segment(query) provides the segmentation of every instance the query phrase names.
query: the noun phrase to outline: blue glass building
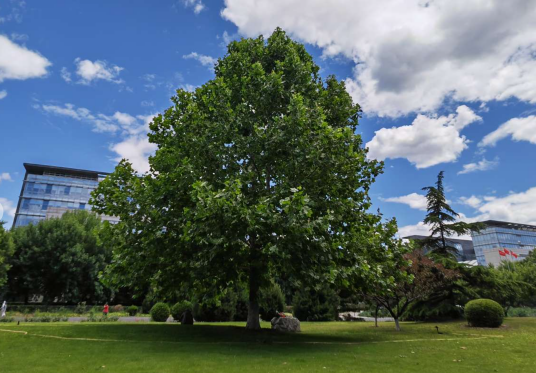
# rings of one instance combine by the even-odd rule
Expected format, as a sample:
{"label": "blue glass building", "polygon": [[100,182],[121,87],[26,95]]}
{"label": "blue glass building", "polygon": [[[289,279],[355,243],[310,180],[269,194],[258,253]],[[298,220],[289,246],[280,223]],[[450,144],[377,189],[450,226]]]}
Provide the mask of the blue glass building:
{"label": "blue glass building", "polygon": [[[89,204],[90,194],[107,174],[102,172],[74,169],[60,167],[23,163],[26,171],[13,224],[13,227],[24,226],[48,218],[60,217],[64,212],[77,209],[86,210],[92,210]],[[104,220],[117,220],[111,217],[100,217]]]}
{"label": "blue glass building", "polygon": [[[516,261],[523,260],[536,246],[536,226],[499,221],[490,220],[482,222],[487,227],[479,232],[472,232],[473,244],[477,260],[479,265],[487,265],[492,264],[496,266],[505,261]],[[499,255],[499,250],[504,251],[505,248],[510,253],[516,254],[517,258],[511,254],[504,256]]]}
{"label": "blue glass building", "polygon": [[[447,238],[447,244],[452,247],[456,249],[455,255],[458,262],[467,262],[475,260],[475,251],[473,247],[473,243],[471,240],[467,240],[454,238]],[[429,236],[417,235],[413,235],[411,236],[407,236],[402,238],[418,241],[426,240]],[[424,249],[424,253],[428,253],[429,249],[425,247]]]}

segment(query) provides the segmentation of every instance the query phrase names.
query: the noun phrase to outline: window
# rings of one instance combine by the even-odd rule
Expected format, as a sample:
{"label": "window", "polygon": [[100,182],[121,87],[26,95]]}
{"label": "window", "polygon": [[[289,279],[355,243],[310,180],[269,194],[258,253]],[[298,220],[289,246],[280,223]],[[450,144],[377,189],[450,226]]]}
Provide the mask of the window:
{"label": "window", "polygon": [[47,184],[46,187],[45,193],[47,194],[51,194],[53,185],[49,184]]}
{"label": "window", "polygon": [[69,195],[70,193],[71,188],[72,187],[68,186],[64,188],[64,193],[65,195]]}
{"label": "window", "polygon": [[28,199],[24,199],[22,205],[22,209],[27,210],[29,209],[30,200]]}
{"label": "window", "polygon": [[79,205],[79,209],[83,209],[81,210],[85,209],[86,204],[84,203],[80,203]]}
{"label": "window", "polygon": [[42,205],[41,210],[47,210],[48,208],[49,202],[48,200],[44,200]]}

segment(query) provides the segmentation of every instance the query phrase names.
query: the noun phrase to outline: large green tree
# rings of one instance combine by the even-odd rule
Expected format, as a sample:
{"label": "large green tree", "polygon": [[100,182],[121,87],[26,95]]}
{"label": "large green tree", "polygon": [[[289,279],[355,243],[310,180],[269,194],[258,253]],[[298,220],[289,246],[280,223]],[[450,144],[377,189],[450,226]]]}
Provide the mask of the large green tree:
{"label": "large green tree", "polygon": [[9,260],[13,253],[14,249],[13,243],[10,234],[4,228],[4,222],[0,221],[0,290],[6,282],[7,278],[7,271],[10,269]]}
{"label": "large green tree", "polygon": [[342,286],[372,281],[379,276],[381,263],[389,258],[389,250],[373,251],[370,242],[382,217],[367,212],[371,206],[368,190],[382,169],[382,163],[367,159],[361,138],[356,132],[361,109],[352,100],[343,83],[330,76],[324,81],[319,75],[319,69],[303,46],[293,41],[279,28],[268,38],[244,39],[230,43],[226,56],[217,61],[214,78],[192,92],[181,90],[172,98],[173,106],[154,118],[150,126],[149,140],[159,148],[150,160],[150,172],[138,176],[127,161],[122,161],[94,192],[92,203],[98,212],[120,217],[122,221],[113,228],[126,239],[117,249],[107,277],[110,283],[145,290],[148,285],[164,298],[181,291],[211,297],[235,283],[248,283],[249,299],[247,328],[259,329],[259,289],[267,285],[276,274],[282,274],[287,281],[311,286],[326,283],[335,283]]}
{"label": "large green tree", "polygon": [[54,219],[44,220],[34,225],[15,228],[12,232],[15,251],[10,261],[11,267],[8,273],[8,289],[11,296],[22,297],[27,301],[32,295],[42,295],[46,303],[57,301],[73,303],[85,301],[90,303],[105,299],[105,289],[99,280],[99,275],[111,259],[111,248],[99,236],[102,222],[95,214],[84,211],[66,212],[60,219]]}
{"label": "large green tree", "polygon": [[482,227],[480,223],[468,223],[461,221],[457,221],[460,215],[454,211],[450,206],[446,198],[443,184],[444,174],[442,170],[438,175],[435,186],[424,187],[423,190],[426,191],[427,207],[427,214],[423,222],[430,226],[430,236],[422,242],[426,247],[430,249],[435,253],[443,256],[447,256],[456,252],[456,248],[448,241],[448,237],[459,236],[480,230]]}

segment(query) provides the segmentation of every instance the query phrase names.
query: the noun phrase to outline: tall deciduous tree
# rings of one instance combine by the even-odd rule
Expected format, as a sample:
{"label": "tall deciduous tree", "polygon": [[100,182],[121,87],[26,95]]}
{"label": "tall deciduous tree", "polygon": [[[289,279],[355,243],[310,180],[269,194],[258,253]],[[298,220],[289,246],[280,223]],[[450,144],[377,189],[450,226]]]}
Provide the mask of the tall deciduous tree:
{"label": "tall deciduous tree", "polygon": [[16,228],[12,232],[15,250],[10,262],[12,266],[8,273],[8,289],[11,296],[23,296],[26,302],[33,295],[42,295],[45,302],[59,301],[72,303],[85,301],[90,302],[103,300],[105,295],[105,289],[99,280],[99,274],[111,259],[111,251],[106,244],[99,240],[101,221],[96,215],[85,211],[66,212],[60,219],[43,220],[35,225]]}
{"label": "tall deciduous tree", "polygon": [[10,258],[13,253],[14,249],[13,243],[10,234],[5,230],[3,226],[5,223],[0,220],[0,290],[7,281],[7,272],[10,268],[9,261]]}
{"label": "tall deciduous tree", "polygon": [[447,256],[453,254],[457,249],[450,244],[447,237],[458,236],[468,234],[472,231],[478,231],[483,227],[478,223],[468,223],[457,221],[459,214],[454,211],[447,202],[443,185],[444,173],[442,170],[438,175],[435,186],[424,187],[423,190],[426,191],[427,205],[427,214],[423,222],[431,227],[430,232],[430,236],[422,242],[426,247],[431,249],[433,252],[443,256]]}
{"label": "tall deciduous tree", "polygon": [[352,101],[343,84],[331,76],[324,81],[318,74],[319,69],[303,46],[293,41],[278,28],[267,41],[261,37],[232,42],[227,53],[215,66],[215,78],[193,91],[178,90],[171,107],[153,119],[148,139],[159,147],[150,161],[151,171],[141,176],[136,175],[128,162],[122,161],[94,192],[92,203],[96,211],[120,217],[122,221],[113,228],[126,237],[124,244],[117,248],[108,275],[109,282],[140,289],[150,285],[162,298],[183,290],[210,297],[234,283],[246,281],[249,292],[248,329],[259,329],[259,289],[268,284],[275,274],[284,273],[287,280],[309,285],[325,283],[348,285],[358,278],[364,282],[377,278],[379,264],[390,256],[389,251],[372,252],[370,240],[381,217],[367,212],[372,205],[367,192],[382,168],[382,163],[367,159],[361,138],[356,132],[361,108]]}

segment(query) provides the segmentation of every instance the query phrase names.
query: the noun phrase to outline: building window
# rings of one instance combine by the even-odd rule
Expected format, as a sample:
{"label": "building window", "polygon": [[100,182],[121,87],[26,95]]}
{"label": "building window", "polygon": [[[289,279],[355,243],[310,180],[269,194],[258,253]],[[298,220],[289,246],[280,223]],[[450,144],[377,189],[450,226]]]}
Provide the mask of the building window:
{"label": "building window", "polygon": [[44,200],[42,204],[41,210],[47,210],[48,208],[49,202],[48,200]]}
{"label": "building window", "polygon": [[46,189],[45,193],[47,194],[51,194],[53,185],[49,184],[47,184],[46,187]]}
{"label": "building window", "polygon": [[85,209],[86,204],[84,203],[80,203],[79,205],[79,209],[81,209],[81,210]]}
{"label": "building window", "polygon": [[72,187],[68,186],[64,188],[64,193],[65,195],[69,195],[70,193],[71,188]]}

